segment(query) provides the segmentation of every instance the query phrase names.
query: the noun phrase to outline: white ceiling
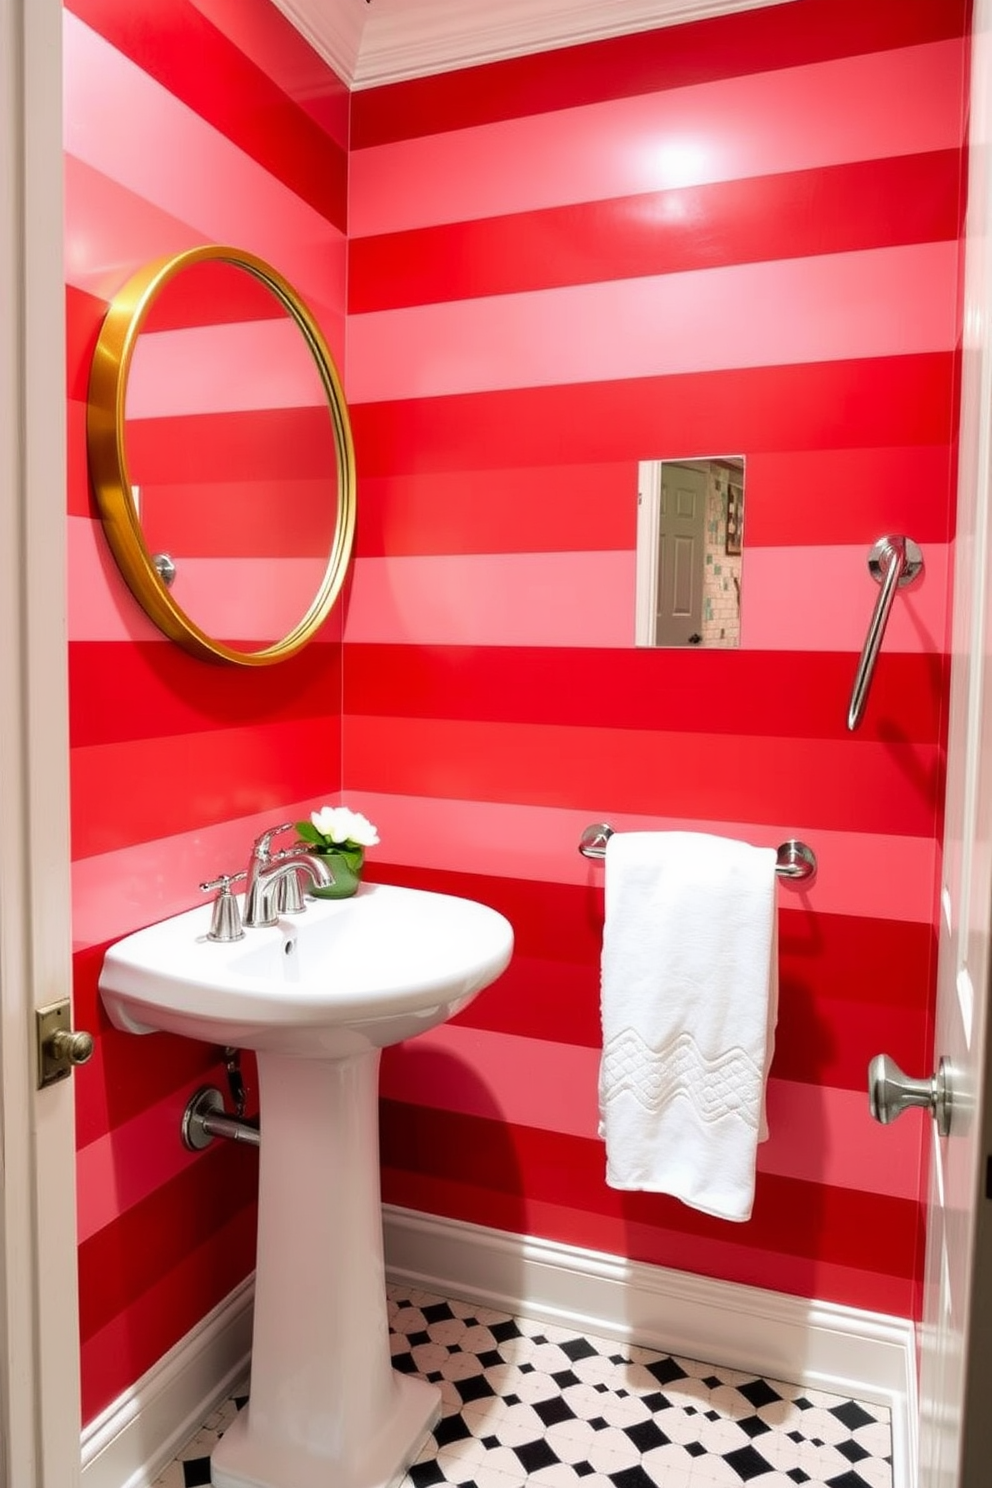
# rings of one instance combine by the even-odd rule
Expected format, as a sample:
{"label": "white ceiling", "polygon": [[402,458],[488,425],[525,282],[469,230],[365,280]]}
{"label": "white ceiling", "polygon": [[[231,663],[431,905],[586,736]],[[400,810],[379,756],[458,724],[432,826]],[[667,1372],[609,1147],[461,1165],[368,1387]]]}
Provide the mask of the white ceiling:
{"label": "white ceiling", "polygon": [[273,0],[278,7],[351,88],[362,88],[508,57],[778,3],[790,0]]}

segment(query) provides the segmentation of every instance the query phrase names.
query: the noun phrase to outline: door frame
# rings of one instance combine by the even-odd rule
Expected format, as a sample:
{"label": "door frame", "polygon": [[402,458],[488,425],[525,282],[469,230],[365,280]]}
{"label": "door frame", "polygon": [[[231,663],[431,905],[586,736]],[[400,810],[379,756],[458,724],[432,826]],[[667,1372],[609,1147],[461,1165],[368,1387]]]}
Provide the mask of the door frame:
{"label": "door frame", "polygon": [[62,82],[62,14],[60,0],[0,0],[0,1252],[0,1485],[4,1488],[73,1488],[80,1476],[79,1338],[76,1269],[75,1166],[72,1080],[38,1093],[35,1087],[34,1009],[69,994],[71,982],[66,585],[65,331],[63,249]]}
{"label": "door frame", "polygon": [[946,1139],[932,1122],[923,1316],[920,1325],[920,1407],[918,1416],[920,1488],[978,1488],[987,1481],[992,1428],[988,1405],[992,1351],[985,1341],[985,1323],[992,1308],[992,1227],[985,1169],[992,1146],[992,1078],[989,1007],[992,936],[992,733],[992,593],[988,574],[992,549],[992,197],[992,0],[976,0],[972,21],[968,109],[969,164],[962,312],[962,370],[949,707],[944,856],[941,866],[941,950],[932,1070],[944,1054],[951,1060],[950,1084],[957,1107]]}

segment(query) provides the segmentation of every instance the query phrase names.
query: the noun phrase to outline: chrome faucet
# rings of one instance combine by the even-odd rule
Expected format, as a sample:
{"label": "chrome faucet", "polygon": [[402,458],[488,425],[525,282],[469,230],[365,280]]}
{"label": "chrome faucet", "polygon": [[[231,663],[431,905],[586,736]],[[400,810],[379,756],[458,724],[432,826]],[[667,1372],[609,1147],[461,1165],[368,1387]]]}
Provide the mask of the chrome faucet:
{"label": "chrome faucet", "polygon": [[[243,921],[247,928],[270,926],[276,923],[278,906],[286,912],[298,912],[303,908],[298,891],[298,873],[303,872],[315,886],[325,887],[333,882],[333,875],[323,858],[301,845],[275,853],[271,852],[272,839],[282,833],[294,829],[294,823],[286,823],[267,830],[255,841],[247,869]],[[285,896],[283,905],[278,905],[279,894]]]}

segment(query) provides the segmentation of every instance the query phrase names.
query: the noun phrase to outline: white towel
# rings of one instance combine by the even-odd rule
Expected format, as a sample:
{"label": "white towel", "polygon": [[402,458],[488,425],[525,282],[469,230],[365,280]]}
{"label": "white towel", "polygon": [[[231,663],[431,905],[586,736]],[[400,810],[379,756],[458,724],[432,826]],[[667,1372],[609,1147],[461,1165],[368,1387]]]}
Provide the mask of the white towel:
{"label": "white towel", "polygon": [[775,851],[700,833],[644,833],[611,835],[606,848],[606,910],[602,962],[603,1053],[600,1076],[600,1132],[607,1146],[607,1183],[614,1188],[666,1192],[711,1215],[740,1222],[751,1218],[757,1143],[767,1135],[764,1113],[765,1082],[773,1051],[778,998]]}

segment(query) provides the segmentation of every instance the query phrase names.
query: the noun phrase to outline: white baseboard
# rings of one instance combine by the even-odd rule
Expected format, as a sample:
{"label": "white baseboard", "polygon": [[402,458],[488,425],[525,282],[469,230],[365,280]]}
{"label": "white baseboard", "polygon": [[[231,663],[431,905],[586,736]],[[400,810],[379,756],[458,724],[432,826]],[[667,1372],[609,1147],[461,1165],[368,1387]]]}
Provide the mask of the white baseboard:
{"label": "white baseboard", "polygon": [[149,1488],[216,1406],[224,1400],[247,1371],[250,1357],[253,1278],[248,1278],[146,1373],[82,1431],[82,1488]]}
{"label": "white baseboard", "polygon": [[892,1410],[895,1488],[916,1488],[915,1437],[916,1399],[915,1328],[909,1320],[631,1262],[618,1257],[384,1205],[384,1233],[388,1279],[525,1316],[789,1382],[883,1404]]}
{"label": "white baseboard", "polygon": [[[886,1405],[892,1410],[894,1463],[893,1488],[916,1488],[915,1435],[916,1405],[915,1328],[909,1320],[631,1262],[610,1255],[384,1205],[383,1215],[387,1279],[585,1332]],[[248,1369],[253,1281],[246,1281],[84,1431],[82,1442],[82,1488],[147,1488]]]}

